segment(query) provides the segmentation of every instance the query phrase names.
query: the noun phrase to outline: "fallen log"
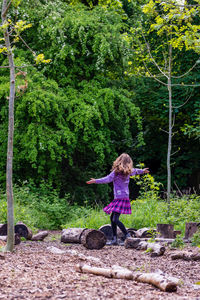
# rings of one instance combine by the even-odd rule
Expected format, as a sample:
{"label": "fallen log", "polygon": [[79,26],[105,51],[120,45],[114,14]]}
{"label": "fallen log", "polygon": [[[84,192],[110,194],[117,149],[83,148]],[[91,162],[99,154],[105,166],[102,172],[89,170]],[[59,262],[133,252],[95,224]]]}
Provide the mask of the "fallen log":
{"label": "fallen log", "polygon": [[92,229],[88,229],[84,231],[81,236],[81,244],[88,249],[100,249],[104,247],[106,243],[107,239],[103,232],[99,230]]}
{"label": "fallen log", "polygon": [[102,226],[98,229],[103,232],[107,239],[108,240],[112,240],[113,236],[113,233],[112,228],[110,224],[107,224]]}
{"label": "fallen log", "polygon": [[112,278],[134,280],[138,282],[147,283],[151,284],[157,287],[161,290],[167,292],[175,292],[177,289],[177,281],[173,281],[171,276],[169,281],[167,274],[151,273],[133,273],[131,270],[124,268],[119,267],[115,268],[106,268],[92,267],[88,265],[84,264],[79,264],[75,267],[77,271],[83,273],[89,273],[91,274],[104,276],[110,278]]}
{"label": "fallen log", "polygon": [[140,229],[135,232],[136,237],[139,238],[143,238],[152,237],[154,232],[155,234],[156,232],[156,230],[151,228],[142,228]]}
{"label": "fallen log", "polygon": [[31,240],[34,241],[43,241],[45,237],[49,236],[48,235],[48,231],[42,231],[32,236]]}
{"label": "fallen log", "polygon": [[101,260],[98,258],[91,256],[85,256],[84,254],[80,253],[75,250],[62,250],[56,247],[52,246],[48,247],[47,246],[47,251],[48,249],[51,253],[56,254],[66,254],[71,257],[81,259],[79,260],[85,261],[96,263],[101,263]]}
{"label": "fallen log", "polygon": [[[22,222],[18,222],[14,227],[14,232],[20,236],[21,237],[23,237],[27,239],[31,239],[32,235],[32,231],[23,223]],[[0,224],[0,236],[7,236],[7,224]]]}
{"label": "fallen log", "polygon": [[23,237],[29,240],[31,240],[33,234],[32,233],[31,229],[27,227],[24,223],[20,222],[18,222],[15,226],[15,233],[19,234],[20,237]]}
{"label": "fallen log", "polygon": [[[16,245],[20,244],[21,240],[20,236],[19,235],[15,233],[14,236],[14,244]],[[7,236],[3,235],[4,236],[0,236],[0,240],[5,242],[6,244],[7,240]]]}
{"label": "fallen log", "polygon": [[171,255],[171,259],[174,260],[181,259],[187,261],[200,261],[200,254],[199,252],[195,253],[190,253],[183,251],[176,253]]}
{"label": "fallen log", "polygon": [[150,243],[145,241],[141,241],[140,239],[127,238],[124,244],[125,248],[133,248],[139,250],[149,250],[151,253],[151,257],[161,256],[163,255],[165,251],[165,247],[162,245],[158,243]]}
{"label": "fallen log", "polygon": [[61,235],[61,242],[66,243],[79,243],[80,245],[81,241],[81,237],[83,233],[86,229],[87,228],[66,228],[68,229],[63,229]]}

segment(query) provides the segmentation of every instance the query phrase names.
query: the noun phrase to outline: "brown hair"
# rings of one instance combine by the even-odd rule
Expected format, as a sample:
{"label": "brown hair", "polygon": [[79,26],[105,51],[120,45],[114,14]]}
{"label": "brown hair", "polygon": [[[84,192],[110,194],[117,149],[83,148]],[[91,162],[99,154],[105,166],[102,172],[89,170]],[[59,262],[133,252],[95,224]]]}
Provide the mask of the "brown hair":
{"label": "brown hair", "polygon": [[113,162],[112,171],[114,170],[116,174],[129,175],[132,173],[133,166],[133,162],[131,158],[128,154],[124,153],[123,153]]}

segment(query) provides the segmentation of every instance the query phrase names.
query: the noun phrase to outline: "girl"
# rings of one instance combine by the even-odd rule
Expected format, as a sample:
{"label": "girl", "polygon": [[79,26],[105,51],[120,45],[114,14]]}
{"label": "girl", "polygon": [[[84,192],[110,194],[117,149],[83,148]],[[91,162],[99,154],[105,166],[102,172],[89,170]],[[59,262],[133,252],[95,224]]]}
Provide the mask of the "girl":
{"label": "girl", "polygon": [[111,225],[113,233],[113,237],[112,241],[107,244],[112,245],[117,245],[117,225],[123,233],[125,238],[130,237],[130,235],[127,231],[123,223],[119,220],[120,214],[131,214],[131,207],[129,197],[129,186],[128,188],[130,176],[138,175],[146,173],[150,173],[149,172],[148,168],[143,169],[139,169],[133,168],[133,162],[131,158],[127,153],[123,153],[114,161],[111,172],[108,176],[101,178],[97,179],[91,178],[86,184],[94,184],[92,183],[101,184],[113,182],[114,192],[114,199],[109,205],[104,208],[104,210],[107,214],[111,214]]}

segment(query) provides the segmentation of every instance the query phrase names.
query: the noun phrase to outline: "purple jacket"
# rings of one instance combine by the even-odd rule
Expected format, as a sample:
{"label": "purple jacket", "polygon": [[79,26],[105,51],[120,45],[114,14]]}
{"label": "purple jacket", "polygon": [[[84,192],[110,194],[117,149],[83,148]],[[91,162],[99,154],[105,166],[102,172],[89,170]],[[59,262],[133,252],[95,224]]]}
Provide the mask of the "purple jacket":
{"label": "purple jacket", "polygon": [[131,174],[127,176],[126,176],[119,174],[115,174],[115,171],[113,171],[108,175],[106,177],[100,178],[95,180],[95,183],[99,184],[103,184],[113,182],[114,192],[114,199],[129,198],[129,184],[130,176],[138,175],[143,174],[143,170],[134,168]]}

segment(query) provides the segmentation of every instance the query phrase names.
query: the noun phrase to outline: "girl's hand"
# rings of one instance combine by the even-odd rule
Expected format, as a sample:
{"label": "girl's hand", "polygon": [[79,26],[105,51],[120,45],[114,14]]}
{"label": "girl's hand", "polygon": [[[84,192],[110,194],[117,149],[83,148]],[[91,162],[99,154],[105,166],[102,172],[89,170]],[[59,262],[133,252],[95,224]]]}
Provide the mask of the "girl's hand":
{"label": "girl's hand", "polygon": [[95,179],[93,178],[90,179],[90,180],[85,183],[90,184],[91,184],[95,183]]}
{"label": "girl's hand", "polygon": [[149,169],[150,168],[144,168],[143,171],[145,174],[150,172]]}

